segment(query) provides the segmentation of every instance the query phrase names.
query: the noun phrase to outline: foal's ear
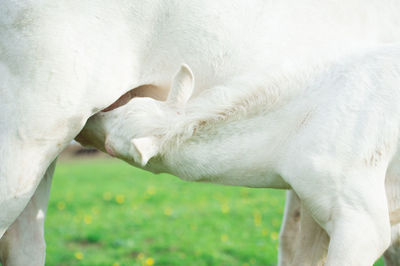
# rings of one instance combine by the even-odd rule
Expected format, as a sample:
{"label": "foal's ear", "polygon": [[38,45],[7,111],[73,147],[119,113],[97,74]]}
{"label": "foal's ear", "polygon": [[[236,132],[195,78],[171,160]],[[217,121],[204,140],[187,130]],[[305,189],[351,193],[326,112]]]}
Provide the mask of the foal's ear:
{"label": "foal's ear", "polygon": [[132,148],[132,155],[135,161],[136,162],[140,163],[143,168],[148,162],[151,158],[158,154],[159,150],[159,142],[157,138],[152,136],[150,137],[134,138],[131,140]]}
{"label": "foal's ear", "polygon": [[194,86],[194,77],[192,72],[190,68],[186,64],[182,64],[181,68],[177,73],[172,81],[170,92],[168,96],[167,102],[177,107],[184,107],[187,102],[191,96],[193,92]]}

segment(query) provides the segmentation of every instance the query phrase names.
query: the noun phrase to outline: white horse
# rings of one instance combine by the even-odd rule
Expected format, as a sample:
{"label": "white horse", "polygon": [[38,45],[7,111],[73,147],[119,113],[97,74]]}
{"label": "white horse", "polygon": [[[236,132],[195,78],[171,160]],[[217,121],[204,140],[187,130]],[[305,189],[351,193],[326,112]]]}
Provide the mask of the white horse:
{"label": "white horse", "polygon": [[[122,107],[110,112],[97,115],[88,121],[87,126],[103,137],[105,149],[117,156],[135,165],[154,172],[167,172],[187,180],[256,187],[291,188],[300,196],[303,211],[311,215],[317,224],[321,226],[330,238],[325,265],[372,265],[390,244],[390,230],[391,226],[385,188],[385,179],[388,169],[394,167],[399,168],[400,151],[400,47],[384,47],[341,59],[336,63],[303,69],[286,75],[266,73],[263,77],[248,76],[208,90],[188,101],[192,94],[194,86],[193,74],[187,66],[182,66],[172,83],[171,91],[166,101],[158,101],[151,98],[136,98]],[[294,265],[308,261],[308,265],[317,265],[321,258],[303,254],[305,258],[293,261]],[[313,243],[303,242],[309,249],[314,250]]]}
{"label": "white horse", "polygon": [[400,40],[399,2],[389,0],[379,1],[371,0],[366,1],[326,2],[305,0],[297,1],[257,1],[247,2],[237,0],[205,1],[139,1],[63,0],[59,1],[3,0],[0,4],[0,228],[0,255],[4,265],[43,265],[45,248],[43,236],[43,226],[54,160],[67,144],[80,132],[89,117],[110,105],[127,92],[136,88],[140,92],[166,96],[169,89],[169,80],[176,68],[183,62],[189,63],[198,77],[194,94],[199,94],[201,89],[229,83],[232,79],[269,72],[287,72],[316,61],[322,62],[363,46]]}

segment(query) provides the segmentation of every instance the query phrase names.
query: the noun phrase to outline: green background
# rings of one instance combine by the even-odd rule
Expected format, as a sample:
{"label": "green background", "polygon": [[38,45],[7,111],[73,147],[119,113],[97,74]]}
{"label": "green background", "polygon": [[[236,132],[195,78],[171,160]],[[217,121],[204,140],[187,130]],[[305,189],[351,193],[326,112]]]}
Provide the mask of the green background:
{"label": "green background", "polygon": [[[108,159],[94,159],[96,160],[69,161],[59,162],[54,177],[46,223],[46,232],[47,250],[46,265],[108,265],[112,266],[125,265],[250,265],[276,265],[277,258],[278,234],[283,214],[285,191],[266,189],[252,189],[240,187],[231,187],[199,183],[188,183],[168,175],[154,175],[130,166],[120,161]],[[377,265],[383,265],[380,261]]]}

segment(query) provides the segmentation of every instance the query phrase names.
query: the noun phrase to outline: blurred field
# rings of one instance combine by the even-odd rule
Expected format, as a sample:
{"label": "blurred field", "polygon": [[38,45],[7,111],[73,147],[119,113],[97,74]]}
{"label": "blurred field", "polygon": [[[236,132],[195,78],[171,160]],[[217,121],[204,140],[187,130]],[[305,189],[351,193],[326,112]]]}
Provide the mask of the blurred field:
{"label": "blurred field", "polygon": [[128,265],[276,265],[277,257],[278,235],[284,205],[284,192],[270,189],[252,189],[236,187],[226,187],[208,184],[187,183],[167,175],[154,175],[134,168],[122,162],[103,158],[94,160],[72,161],[61,161],[58,165],[54,178],[46,225],[47,254],[46,265],[107,265],[111,266]]}

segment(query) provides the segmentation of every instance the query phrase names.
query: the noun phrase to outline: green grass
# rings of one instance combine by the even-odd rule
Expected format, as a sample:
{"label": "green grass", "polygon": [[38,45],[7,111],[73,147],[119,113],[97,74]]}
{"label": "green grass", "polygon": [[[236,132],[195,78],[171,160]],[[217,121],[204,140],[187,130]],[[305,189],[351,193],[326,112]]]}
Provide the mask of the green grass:
{"label": "green grass", "polygon": [[219,265],[276,265],[277,257],[278,234],[283,212],[284,192],[270,189],[252,189],[237,187],[228,187],[206,184],[188,183],[167,175],[154,175],[134,168],[122,162],[111,160],[96,161],[62,162],[58,164],[54,178],[46,224],[46,233],[47,249],[46,265],[153,265]]}

